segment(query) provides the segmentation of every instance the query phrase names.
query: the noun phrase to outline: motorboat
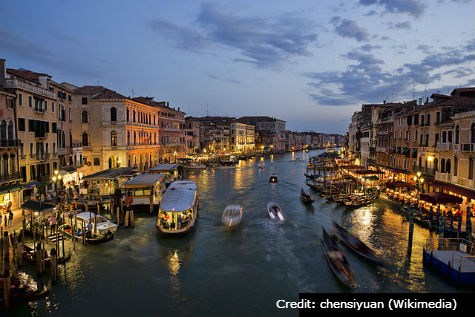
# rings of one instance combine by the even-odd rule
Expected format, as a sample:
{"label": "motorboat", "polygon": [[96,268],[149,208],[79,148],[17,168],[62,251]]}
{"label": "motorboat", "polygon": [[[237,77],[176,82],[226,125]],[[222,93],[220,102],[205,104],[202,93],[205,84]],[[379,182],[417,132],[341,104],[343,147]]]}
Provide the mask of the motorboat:
{"label": "motorboat", "polygon": [[375,251],[369,247],[359,239],[350,233],[345,229],[341,226],[335,222],[332,222],[336,232],[340,238],[343,243],[344,243],[351,249],[359,255],[368,260],[379,265],[383,265],[385,263],[381,256]]}
{"label": "motorboat", "polygon": [[323,227],[322,230],[322,239],[323,251],[328,263],[332,270],[335,275],[342,284],[350,288],[352,288],[356,285],[352,271],[349,262],[346,257],[343,251],[339,247],[336,240],[332,235],[331,237]]}
{"label": "motorboat", "polygon": [[300,191],[301,199],[304,203],[312,203],[315,199],[311,197],[311,195],[306,191],[302,188],[301,189],[301,193]]}
{"label": "motorboat", "polygon": [[203,170],[207,168],[207,166],[203,164],[193,163],[192,163],[188,165],[184,165],[183,167],[184,169],[193,170]]}
{"label": "motorboat", "polygon": [[269,178],[269,182],[273,183],[277,183],[278,182],[278,178],[276,174],[272,174]]}
{"label": "motorboat", "polygon": [[232,227],[238,226],[241,222],[242,218],[242,206],[238,205],[227,205],[225,209],[222,216],[222,222],[225,226]]}
{"label": "motorboat", "polygon": [[259,162],[257,165],[257,166],[259,169],[263,169],[265,167],[265,163],[262,161],[263,162]]}
{"label": "motorboat", "polygon": [[160,204],[156,226],[162,233],[173,234],[186,232],[191,229],[194,225],[197,217],[199,200],[198,198],[197,183],[190,181],[174,181],[168,188]]}
{"label": "motorboat", "polygon": [[277,220],[284,221],[285,219],[283,215],[282,210],[278,204],[274,202],[269,202],[267,205],[267,209],[269,216],[272,220]]}
{"label": "motorboat", "polygon": [[71,211],[66,213],[65,222],[66,225],[69,225],[70,228],[76,227],[78,229],[87,228],[90,221],[92,224],[92,231],[93,233],[103,237],[112,235],[117,231],[118,225],[114,223],[107,218],[101,215],[88,211],[75,214],[75,213]]}
{"label": "motorboat", "polygon": [[213,168],[216,170],[221,169],[235,169],[237,166],[235,162],[233,161],[222,161],[217,165],[216,164]]}
{"label": "motorboat", "polygon": [[[23,244],[22,258],[27,262],[32,264],[36,264],[36,253],[34,249],[28,246],[24,245]],[[71,254],[68,254],[68,255],[64,257],[62,256],[58,256],[57,259],[57,264],[64,264],[71,259]],[[51,258],[50,253],[46,253],[46,257],[43,259],[46,264],[50,266]]]}

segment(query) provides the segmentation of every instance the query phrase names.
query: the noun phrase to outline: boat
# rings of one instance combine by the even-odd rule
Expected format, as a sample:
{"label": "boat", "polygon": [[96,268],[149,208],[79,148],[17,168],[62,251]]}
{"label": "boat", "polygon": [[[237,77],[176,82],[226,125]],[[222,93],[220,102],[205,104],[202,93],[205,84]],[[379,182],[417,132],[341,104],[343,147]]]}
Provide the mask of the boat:
{"label": "boat", "polygon": [[341,226],[335,222],[332,222],[336,232],[340,238],[342,242],[346,244],[348,247],[361,256],[366,259],[377,264],[382,265],[384,264],[384,261],[380,255],[375,251],[369,247],[359,239],[350,233],[345,229]]}
{"label": "boat", "polygon": [[235,169],[237,166],[235,162],[233,161],[221,161],[221,162],[213,167],[215,170],[218,169]]}
{"label": "boat", "polygon": [[304,175],[307,177],[305,178],[314,179],[318,177],[318,175],[313,175],[304,173]]}
{"label": "boat", "polygon": [[269,182],[273,183],[277,183],[278,182],[278,178],[276,174],[271,174],[271,176],[269,178]]}
{"label": "boat", "polygon": [[330,236],[324,228],[322,228],[322,243],[324,247],[323,251],[328,263],[332,270],[335,275],[342,284],[350,288],[352,288],[356,285],[350,265],[344,253],[338,246],[337,242],[334,237]]}
{"label": "boat", "polygon": [[[97,214],[93,212],[83,212],[75,214],[71,211],[66,213],[65,221],[65,225],[68,225],[70,228],[74,226],[79,229],[86,228],[90,221],[93,226],[91,231],[100,236],[109,236],[114,234],[117,229],[118,225],[112,222],[105,217]],[[77,219],[77,224],[74,223]]]}
{"label": "boat", "polygon": [[153,173],[154,174],[142,174],[135,177],[125,182],[123,186],[125,189],[126,197],[131,197],[131,206],[150,206],[150,204],[157,205],[160,203],[162,197],[166,190],[166,175]]}
{"label": "boat", "polygon": [[304,203],[312,203],[315,199],[312,198],[308,192],[304,191],[303,187],[302,189],[301,187],[301,193],[300,191],[301,199]]}
{"label": "boat", "polygon": [[67,224],[62,225],[58,228],[66,235],[79,241],[84,239],[85,242],[89,244],[97,244],[107,242],[113,239],[113,234],[99,235],[101,234],[94,234],[94,231],[90,236],[84,229],[84,236],[83,233],[83,229],[78,227],[79,228],[75,231],[74,232],[74,228]]}
{"label": "boat", "polygon": [[[21,301],[29,301],[38,299],[48,294],[50,290],[50,285],[46,286],[38,283],[34,281],[32,277],[26,273],[20,271],[14,273],[10,280],[10,301],[14,302]],[[4,299],[4,283],[5,279],[4,277],[0,277],[0,304]]]}
{"label": "boat", "polygon": [[242,206],[238,205],[227,205],[225,209],[222,216],[222,222],[225,226],[232,227],[238,226],[241,222],[242,218]]}
{"label": "boat", "polygon": [[[27,262],[31,264],[36,264],[36,253],[33,248],[25,245],[24,244],[22,254],[22,258]],[[66,255],[68,256],[62,257],[57,257],[57,264],[64,264],[71,259],[71,254]],[[46,265],[50,265],[51,261],[51,257],[49,253],[46,253],[46,258],[43,259],[46,264]]]}
{"label": "boat", "polygon": [[285,220],[281,209],[280,207],[277,203],[273,202],[269,202],[267,205],[267,209],[269,216],[272,220],[279,219],[277,220],[283,221]]}
{"label": "boat", "polygon": [[199,204],[197,187],[196,183],[191,181],[174,181],[168,188],[160,203],[156,226],[162,233],[166,233],[173,234],[187,232],[194,226],[197,216]]}
{"label": "boat", "polygon": [[203,170],[207,168],[207,166],[203,164],[194,163],[194,162],[188,165],[184,165],[183,167],[184,169],[193,170]]}
{"label": "boat", "polygon": [[258,168],[261,169],[265,167],[265,163],[263,162],[259,162],[257,165]]}

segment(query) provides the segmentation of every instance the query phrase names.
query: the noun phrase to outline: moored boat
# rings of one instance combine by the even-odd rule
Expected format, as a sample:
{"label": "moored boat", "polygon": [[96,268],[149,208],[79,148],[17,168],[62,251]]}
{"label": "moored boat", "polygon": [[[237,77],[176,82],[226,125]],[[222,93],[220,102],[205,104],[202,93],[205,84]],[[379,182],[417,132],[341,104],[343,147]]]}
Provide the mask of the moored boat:
{"label": "moored boat", "polygon": [[126,192],[126,197],[131,197],[131,207],[140,206],[150,206],[151,202],[154,205],[158,205],[163,195],[166,190],[166,174],[160,174],[154,173],[152,174],[142,174],[135,177],[125,182],[123,186]]}
{"label": "moored boat", "polygon": [[[50,285],[46,286],[42,284],[41,285],[33,280],[31,276],[23,272],[15,272],[10,279],[10,300],[15,302],[20,301],[28,301],[35,300],[47,295],[50,290]],[[5,278],[0,276],[0,304],[4,298],[4,288]]]}
{"label": "moored boat", "polygon": [[219,164],[214,166],[213,169],[217,170],[218,169],[235,169],[237,166],[235,162],[233,161],[221,161]]}
{"label": "moored boat", "polygon": [[168,188],[162,199],[160,206],[156,225],[159,230],[164,233],[182,233],[191,229],[194,225],[197,217],[198,209],[198,193],[196,183],[191,181],[174,181]]}
{"label": "moored boat", "polygon": [[356,285],[350,265],[343,251],[339,248],[337,243],[334,237],[330,236],[324,228],[322,228],[322,237],[323,251],[326,258],[332,270],[341,283],[348,287],[352,288]]}
{"label": "moored boat", "polygon": [[85,228],[79,227],[75,230],[72,226],[68,224],[63,225],[58,228],[66,235],[78,241],[83,240],[89,244],[97,244],[107,242],[113,239],[114,235],[111,233],[107,233],[103,235],[93,232],[89,234]]}
{"label": "moored boat", "polygon": [[278,204],[274,202],[269,202],[267,205],[267,209],[269,216],[272,220],[277,220],[284,221],[285,219],[283,215],[282,210]]}
{"label": "moored boat", "polygon": [[332,223],[336,231],[342,242],[346,244],[347,246],[359,255],[368,260],[377,264],[382,265],[384,264],[384,261],[380,255],[375,251],[369,247],[359,239],[350,233],[345,229],[341,226],[335,222]]}
{"label": "moored boat", "polygon": [[259,169],[261,169],[265,167],[265,163],[263,162],[259,162],[257,165]]}
{"label": "moored boat", "polygon": [[278,182],[278,178],[276,174],[272,174],[269,178],[269,182],[273,183],[277,183]]}
{"label": "moored boat", "polygon": [[75,226],[78,229],[86,228],[90,222],[92,225],[92,231],[93,233],[103,237],[113,235],[117,229],[118,225],[112,222],[105,217],[97,214],[93,212],[83,212],[75,214],[71,211],[66,214],[65,220],[65,224],[71,228]]}
{"label": "moored boat", "polygon": [[308,192],[304,191],[304,190],[302,187],[300,192],[301,200],[305,203],[307,203],[311,204],[315,199],[312,198]]}
{"label": "moored boat", "polygon": [[[33,248],[25,245],[23,247],[22,258],[27,262],[32,264],[36,264],[36,253]],[[66,255],[68,256],[62,257],[57,257],[57,264],[64,264],[71,259],[71,254]],[[51,261],[51,257],[49,253],[46,253],[46,257],[43,259],[46,264],[50,266]]]}
{"label": "moored boat", "polygon": [[239,226],[242,220],[242,206],[238,205],[227,205],[225,209],[222,216],[222,222],[225,226],[232,227]]}

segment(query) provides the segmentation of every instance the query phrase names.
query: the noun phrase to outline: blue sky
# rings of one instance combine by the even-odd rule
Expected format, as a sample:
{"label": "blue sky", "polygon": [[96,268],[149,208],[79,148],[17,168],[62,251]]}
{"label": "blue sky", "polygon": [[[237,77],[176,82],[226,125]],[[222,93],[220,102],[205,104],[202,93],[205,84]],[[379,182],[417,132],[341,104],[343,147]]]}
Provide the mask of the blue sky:
{"label": "blue sky", "polygon": [[102,85],[128,96],[154,96],[158,100],[166,100],[191,115],[270,115],[286,120],[288,129],[300,131],[309,130],[332,133],[345,133],[352,114],[364,104],[387,101],[403,101],[428,96],[433,92],[448,93],[455,87],[475,86],[475,33],[474,0],[424,0],[266,1],[18,1],[0,2],[0,58],[6,58],[8,68],[23,68],[50,74],[58,82],[66,81],[78,85]]}

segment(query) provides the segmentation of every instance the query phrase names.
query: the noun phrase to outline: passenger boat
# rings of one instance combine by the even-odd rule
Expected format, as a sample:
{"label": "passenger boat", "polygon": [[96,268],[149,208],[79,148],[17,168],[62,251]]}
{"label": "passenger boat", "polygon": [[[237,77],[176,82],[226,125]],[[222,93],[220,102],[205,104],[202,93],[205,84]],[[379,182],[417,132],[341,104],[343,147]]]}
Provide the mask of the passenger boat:
{"label": "passenger boat", "polygon": [[356,285],[350,265],[343,251],[339,248],[337,243],[334,237],[330,236],[324,228],[322,228],[322,237],[323,251],[328,263],[335,275],[339,280],[343,284],[348,287],[352,288]]}
{"label": "passenger boat", "polygon": [[203,164],[193,163],[192,163],[188,165],[184,165],[183,167],[184,169],[193,170],[202,170],[207,168],[207,166]]}
{"label": "passenger boat", "polygon": [[191,229],[194,225],[197,217],[198,209],[198,193],[196,183],[191,181],[174,181],[168,188],[161,201],[156,225],[159,230],[164,233],[182,233]]}
{"label": "passenger boat", "polygon": [[[14,302],[21,301],[28,301],[35,300],[47,295],[50,290],[50,285],[46,286],[41,283],[41,285],[35,282],[31,276],[23,272],[15,272],[10,281],[10,301]],[[5,278],[0,276],[0,304],[4,298],[4,282]]]}
{"label": "passenger boat", "polygon": [[257,165],[259,169],[261,169],[265,167],[265,163],[263,162],[259,162]]}
{"label": "passenger boat", "polygon": [[272,174],[269,178],[269,182],[273,183],[277,183],[278,182],[278,178],[276,174]]}
{"label": "passenger boat", "polygon": [[312,203],[315,199],[312,198],[308,192],[304,191],[303,187],[302,189],[301,187],[301,193],[300,191],[301,199],[304,203]]}
{"label": "passenger boat", "polygon": [[222,216],[222,223],[226,226],[230,227],[239,226],[242,220],[242,206],[238,205],[227,205],[225,209]]}
{"label": "passenger boat", "polygon": [[222,161],[217,165],[216,164],[213,168],[216,170],[217,169],[235,169],[237,166],[235,162],[233,161]]}
{"label": "passenger boat", "polygon": [[383,265],[385,263],[381,256],[375,251],[369,247],[359,239],[350,233],[341,226],[335,222],[332,223],[338,235],[343,243],[344,243],[355,252],[364,258],[379,265]]}
{"label": "passenger boat", "polygon": [[131,206],[150,206],[150,202],[154,205],[158,205],[160,202],[166,190],[166,174],[154,174],[142,174],[135,177],[131,179],[124,183],[123,187],[125,188],[126,197],[132,198]]}
{"label": "passenger boat", "polygon": [[285,219],[283,215],[282,211],[280,207],[277,203],[273,202],[269,202],[267,205],[267,209],[269,216],[272,220],[276,220],[277,219],[281,221],[284,221]]}
{"label": "passenger boat", "polygon": [[113,223],[105,217],[94,213],[95,212],[81,212],[76,215],[71,211],[66,213],[65,224],[70,226],[70,228],[74,226],[77,218],[77,222],[76,227],[78,229],[86,228],[90,221],[92,224],[92,231],[100,236],[106,236],[113,235],[117,229],[118,225]]}
{"label": "passenger boat", "polygon": [[[22,258],[27,262],[32,264],[36,264],[36,252],[31,247],[24,245],[23,247]],[[65,257],[57,257],[57,264],[64,264],[71,259],[71,254],[69,254]],[[46,264],[50,265],[51,261],[51,257],[49,253],[47,253],[45,259],[43,259]]]}

